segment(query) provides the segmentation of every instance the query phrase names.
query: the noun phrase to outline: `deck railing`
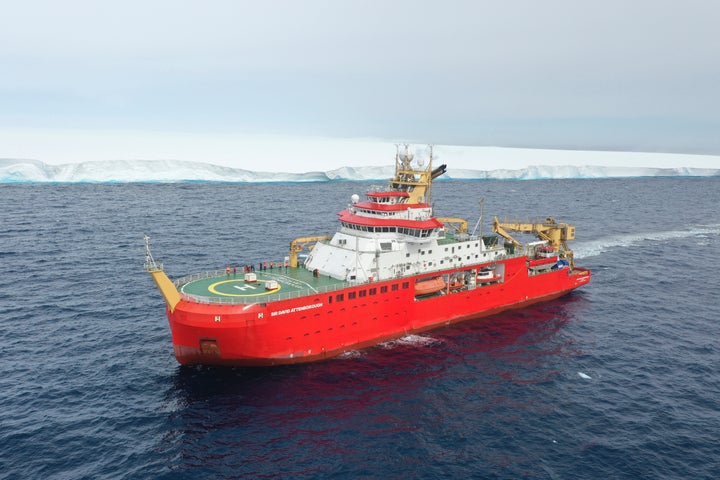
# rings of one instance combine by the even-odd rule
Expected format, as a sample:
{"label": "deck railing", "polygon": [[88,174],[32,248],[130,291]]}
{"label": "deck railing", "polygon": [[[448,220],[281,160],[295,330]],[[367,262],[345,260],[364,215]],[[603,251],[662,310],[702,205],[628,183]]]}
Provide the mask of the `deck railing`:
{"label": "deck railing", "polygon": [[[215,304],[238,305],[272,302],[279,300],[284,300],[306,296],[313,294],[313,293],[322,294],[347,288],[347,287],[375,283],[370,281],[362,282],[347,282],[345,281],[334,284],[311,289],[304,289],[291,292],[281,292],[273,295],[264,302],[256,297],[251,298],[223,297],[195,295],[182,292],[180,294],[182,298],[188,301],[204,304]],[[179,289],[186,284],[195,281],[210,278],[227,276],[226,270],[213,270],[185,276],[178,279],[173,282],[175,286]],[[477,264],[477,260],[469,262],[471,265],[462,265],[464,264],[449,266],[434,266],[434,268],[428,268],[424,273],[431,273],[456,268],[470,267]],[[491,261],[497,261],[522,256],[525,254],[518,251],[518,253],[498,255]],[[403,277],[394,277],[398,279]]]}
{"label": "deck railing", "polygon": [[[251,298],[223,297],[211,297],[184,293],[180,293],[181,297],[185,300],[203,304],[221,304],[238,305],[260,303],[266,302],[255,297]],[[310,289],[306,289],[289,292],[282,292],[272,295],[271,299],[265,301],[275,301],[301,297],[310,295],[314,293],[321,294],[346,288],[352,285],[348,282],[338,282],[340,283]],[[209,278],[226,276],[225,270],[216,270],[186,276],[179,279],[174,282],[175,286],[179,288],[183,285],[193,281]]]}

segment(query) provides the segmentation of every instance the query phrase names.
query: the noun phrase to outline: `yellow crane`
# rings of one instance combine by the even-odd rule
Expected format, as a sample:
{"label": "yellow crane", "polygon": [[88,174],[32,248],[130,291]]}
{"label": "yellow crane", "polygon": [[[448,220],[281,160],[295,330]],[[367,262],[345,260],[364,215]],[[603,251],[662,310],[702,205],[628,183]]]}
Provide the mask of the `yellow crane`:
{"label": "yellow crane", "polygon": [[439,217],[436,219],[445,224],[446,229],[452,228],[456,233],[467,233],[468,229],[468,224],[467,220],[461,218],[447,217]]}
{"label": "yellow crane", "polygon": [[533,234],[542,240],[548,241],[550,245],[557,249],[561,257],[569,261],[571,267],[574,267],[574,262],[573,251],[568,248],[566,242],[575,239],[575,227],[565,223],[559,223],[552,217],[547,217],[544,222],[540,223],[504,222],[500,222],[497,217],[494,217],[493,230],[495,232],[518,247],[522,247],[522,244],[510,235],[509,231],[516,232]]}
{"label": "yellow crane", "polygon": [[290,242],[289,265],[290,267],[297,268],[298,266],[298,255],[306,245],[309,249],[313,248],[308,244],[313,244],[321,240],[329,240],[333,236],[325,235],[323,236],[315,236],[303,237],[297,238]]}

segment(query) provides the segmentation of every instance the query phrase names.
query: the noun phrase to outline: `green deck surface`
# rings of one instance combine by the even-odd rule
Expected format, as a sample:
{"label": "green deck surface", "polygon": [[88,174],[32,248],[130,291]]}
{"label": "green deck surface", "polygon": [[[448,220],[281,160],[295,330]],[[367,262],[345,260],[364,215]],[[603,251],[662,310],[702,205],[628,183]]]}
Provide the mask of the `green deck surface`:
{"label": "green deck surface", "polygon": [[[228,274],[220,272],[187,277],[178,281],[180,293],[202,302],[237,303],[245,303],[268,302],[335,290],[349,285],[348,283],[326,276],[314,277],[312,273],[304,268],[287,268],[282,267],[263,271],[256,271],[257,282],[245,282],[242,271]],[[265,285],[266,280],[274,280],[278,282],[279,288],[272,290],[266,290]]]}

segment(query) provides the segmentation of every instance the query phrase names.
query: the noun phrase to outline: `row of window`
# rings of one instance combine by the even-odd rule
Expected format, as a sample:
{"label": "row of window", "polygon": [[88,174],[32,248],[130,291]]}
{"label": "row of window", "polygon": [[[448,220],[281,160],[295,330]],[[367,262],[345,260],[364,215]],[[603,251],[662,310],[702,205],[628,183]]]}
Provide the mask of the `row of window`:
{"label": "row of window", "polygon": [[[372,296],[378,294],[378,287],[370,287],[372,288],[348,292],[347,297],[348,300],[353,300],[359,297],[363,298],[369,295]],[[390,285],[388,290],[388,285],[384,285],[379,287],[380,294],[387,294],[389,289],[392,292],[397,292],[400,288],[404,289],[408,289],[410,284],[407,281],[400,284],[394,284]],[[342,302],[345,298],[345,293],[338,293],[333,297],[332,295],[328,297],[328,303],[333,303],[333,299],[337,302]]]}
{"label": "row of window", "polygon": [[360,208],[356,208],[355,211],[373,215],[384,216],[398,216],[398,215],[407,217],[406,211],[394,211],[390,212],[373,210]]}
{"label": "row of window", "polygon": [[408,219],[421,220],[425,220],[429,219],[429,210],[421,211],[415,215],[415,218],[408,218],[408,210],[388,211],[381,211],[369,209],[355,207],[353,210],[353,214],[359,212],[364,213],[375,216],[388,217],[399,217]]}
{"label": "row of window", "polygon": [[398,233],[421,238],[429,237],[435,229],[418,229],[390,226],[371,226],[357,225],[346,222],[341,222],[342,226],[351,229],[365,232],[378,233]]}
{"label": "row of window", "polygon": [[[428,255],[432,254],[432,250],[431,249],[427,251],[427,252],[423,250],[420,250],[420,254],[423,255],[428,254]],[[454,245],[452,248],[452,253],[454,253],[456,248]],[[462,245],[457,245],[458,250],[462,249]],[[449,251],[448,247],[445,247],[444,251],[447,252]],[[470,244],[466,244],[465,246],[466,248],[470,248]],[[410,257],[410,253],[406,253],[406,257]],[[474,244],[476,248],[480,245],[477,243]],[[474,258],[478,258],[477,254]],[[470,257],[467,258],[470,259]]]}

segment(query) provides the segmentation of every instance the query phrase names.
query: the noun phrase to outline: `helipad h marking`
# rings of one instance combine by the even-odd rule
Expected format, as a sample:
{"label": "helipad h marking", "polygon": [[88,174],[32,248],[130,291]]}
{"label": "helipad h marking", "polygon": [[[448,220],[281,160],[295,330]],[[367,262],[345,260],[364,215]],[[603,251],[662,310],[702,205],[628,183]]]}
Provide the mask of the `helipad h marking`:
{"label": "helipad h marking", "polygon": [[[241,282],[245,285],[243,280],[231,279],[233,280],[226,280],[217,282],[212,284],[208,286],[208,290],[212,293],[216,295],[222,296],[239,297],[249,297],[253,296],[266,295],[278,292],[282,288],[279,283],[277,289],[261,292],[254,292],[247,294],[243,294],[225,293],[218,290],[215,288],[223,284]],[[233,286],[236,288],[243,289],[243,287]],[[249,286],[254,290],[256,288],[253,286]]]}

